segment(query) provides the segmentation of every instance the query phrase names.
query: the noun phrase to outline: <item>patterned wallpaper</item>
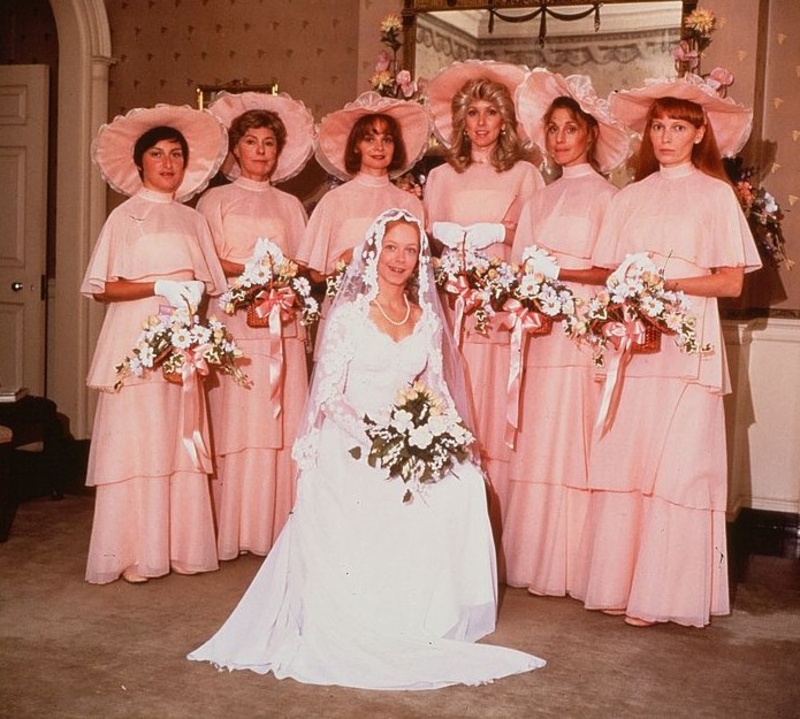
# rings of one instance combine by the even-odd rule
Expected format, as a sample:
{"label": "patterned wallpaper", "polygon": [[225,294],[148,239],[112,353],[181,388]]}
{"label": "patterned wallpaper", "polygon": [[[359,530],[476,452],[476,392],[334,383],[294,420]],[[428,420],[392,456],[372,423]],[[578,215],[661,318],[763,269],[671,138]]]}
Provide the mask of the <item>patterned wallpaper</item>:
{"label": "patterned wallpaper", "polygon": [[754,108],[754,131],[742,154],[746,165],[756,167],[756,178],[775,198],[786,215],[782,223],[789,256],[798,263],[793,270],[768,267],[747,277],[744,296],[738,303],[722,303],[743,307],[772,308],[771,314],[785,314],[790,317],[800,317],[800,168],[800,17],[797,0],[773,0],[743,3],[739,0],[707,0],[701,4],[717,13],[719,29],[714,33],[711,45],[703,62],[703,71],[708,72],[718,64],[731,70],[736,78],[729,94],[733,99]]}
{"label": "patterned wallpaper", "polygon": [[778,275],[783,293],[788,298],[768,297],[769,304],[776,307],[797,309],[800,305],[800,14],[796,0],[777,0],[772,3],[765,45],[767,56],[764,96],[762,164],[763,185],[773,194],[784,211],[785,217],[783,225],[790,256],[798,263],[792,273],[781,269]]}
{"label": "patterned wallpaper", "polygon": [[113,52],[118,61],[110,70],[109,108],[112,115],[122,113],[133,107],[165,102],[194,104],[196,84],[226,84],[235,79],[254,84],[278,83],[280,89],[304,101],[316,117],[341,105],[354,96],[358,45],[358,0],[106,0]]}

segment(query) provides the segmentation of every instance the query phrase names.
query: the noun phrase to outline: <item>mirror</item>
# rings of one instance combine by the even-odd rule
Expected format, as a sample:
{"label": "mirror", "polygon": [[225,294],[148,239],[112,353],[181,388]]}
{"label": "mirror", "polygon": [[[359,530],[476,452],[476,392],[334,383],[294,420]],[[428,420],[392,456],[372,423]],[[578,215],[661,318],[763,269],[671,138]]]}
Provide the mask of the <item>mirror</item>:
{"label": "mirror", "polygon": [[406,27],[404,64],[414,77],[430,79],[441,67],[471,58],[499,60],[532,67],[543,66],[562,75],[585,74],[590,76],[598,95],[605,96],[611,91],[639,86],[645,78],[676,74],[670,51],[681,39],[682,17],[698,4],[684,0],[607,0],[593,4],[582,0],[496,0],[492,2],[471,0],[405,0],[404,18]]}

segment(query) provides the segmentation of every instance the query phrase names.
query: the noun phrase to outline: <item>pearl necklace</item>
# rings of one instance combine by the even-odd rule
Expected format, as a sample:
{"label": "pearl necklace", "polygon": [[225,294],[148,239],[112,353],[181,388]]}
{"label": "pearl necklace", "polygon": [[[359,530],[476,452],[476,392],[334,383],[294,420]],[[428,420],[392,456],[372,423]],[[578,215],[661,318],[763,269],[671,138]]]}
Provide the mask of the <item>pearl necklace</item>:
{"label": "pearl necklace", "polygon": [[387,313],[378,301],[377,298],[372,300],[385,320],[395,327],[400,327],[406,324],[410,317],[411,311],[411,307],[407,296],[404,294],[404,298],[406,310],[405,315],[402,320],[398,321],[393,320]]}

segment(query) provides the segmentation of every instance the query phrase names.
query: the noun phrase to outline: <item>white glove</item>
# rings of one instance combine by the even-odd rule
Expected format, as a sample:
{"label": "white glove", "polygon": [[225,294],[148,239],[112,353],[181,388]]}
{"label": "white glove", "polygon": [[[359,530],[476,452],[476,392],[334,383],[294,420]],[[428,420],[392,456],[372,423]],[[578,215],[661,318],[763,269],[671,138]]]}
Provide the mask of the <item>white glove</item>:
{"label": "white glove", "polygon": [[182,294],[186,300],[192,312],[196,311],[203,297],[205,286],[204,282],[196,280],[182,282],[183,288]]}
{"label": "white glove", "polygon": [[463,240],[465,249],[480,250],[492,244],[503,241],[505,237],[505,227],[499,223],[489,223],[483,222],[465,226],[450,222],[434,222],[432,228],[433,237],[452,249],[459,249]]}
{"label": "white glove", "polygon": [[555,258],[549,253],[536,245],[531,245],[524,250],[522,258],[523,264],[535,273],[539,273],[545,277],[554,280],[558,278],[560,268]]}
{"label": "white glove", "polygon": [[154,293],[165,298],[173,308],[186,308],[188,303],[186,292],[184,287],[185,283],[172,280],[157,280],[154,285]]}

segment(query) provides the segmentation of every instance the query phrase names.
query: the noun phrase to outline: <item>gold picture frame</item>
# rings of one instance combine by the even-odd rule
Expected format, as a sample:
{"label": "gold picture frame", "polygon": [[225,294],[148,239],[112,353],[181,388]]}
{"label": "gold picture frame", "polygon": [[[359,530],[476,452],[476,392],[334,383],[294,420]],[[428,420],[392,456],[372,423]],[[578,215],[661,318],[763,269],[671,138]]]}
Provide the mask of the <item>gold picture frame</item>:
{"label": "gold picture frame", "polygon": [[226,84],[208,85],[197,85],[195,89],[196,95],[196,103],[199,110],[206,108],[214,101],[219,93],[224,92],[236,94],[246,92],[257,92],[277,95],[279,91],[278,83],[274,81],[268,84],[254,85],[249,84],[246,80],[233,80]]}

